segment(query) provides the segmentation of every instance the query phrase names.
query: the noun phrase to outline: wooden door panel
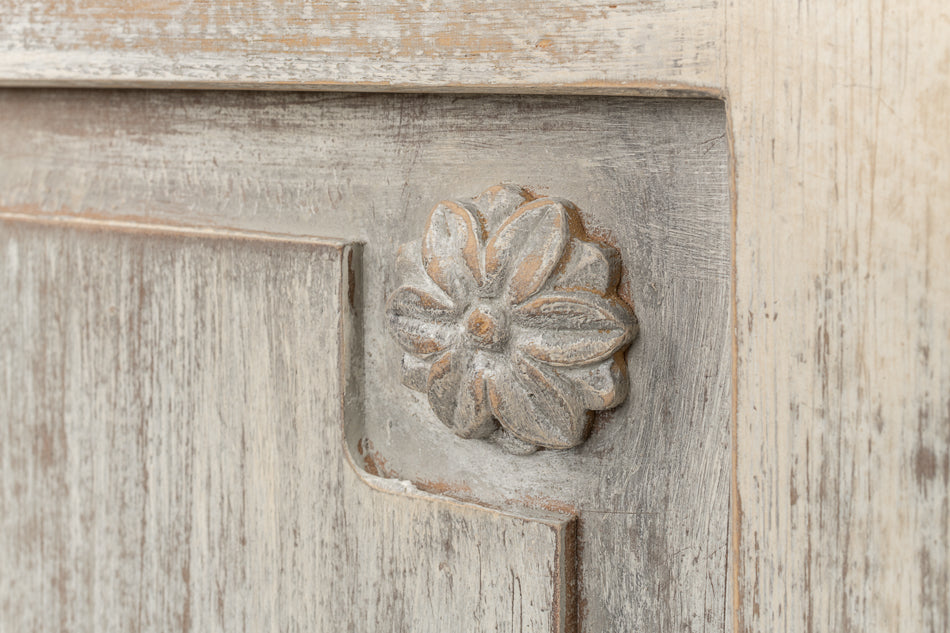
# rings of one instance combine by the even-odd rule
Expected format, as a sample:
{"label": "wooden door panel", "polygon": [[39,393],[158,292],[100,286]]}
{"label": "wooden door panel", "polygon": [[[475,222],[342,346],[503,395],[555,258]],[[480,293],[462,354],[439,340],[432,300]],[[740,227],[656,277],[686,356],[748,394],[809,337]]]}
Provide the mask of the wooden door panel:
{"label": "wooden door panel", "polygon": [[[20,90],[0,93],[0,102],[16,125],[0,130],[0,205],[28,214],[189,223],[365,239],[361,322],[366,388],[359,397],[366,415],[351,419],[347,431],[352,448],[380,475],[412,481],[429,491],[517,512],[555,510],[578,515],[581,535],[576,574],[584,627],[609,630],[612,622],[652,630],[725,626],[728,590],[725,573],[728,539],[730,306],[728,165],[723,104],[713,100],[657,100],[597,97],[460,97],[456,96]],[[596,417],[591,438],[579,449],[513,457],[488,444],[456,438],[433,414],[424,398],[399,383],[400,350],[386,329],[385,301],[399,283],[394,271],[398,246],[420,236],[431,208],[442,199],[472,195],[506,180],[575,202],[589,230],[617,247],[623,260],[622,292],[638,313],[641,334],[628,353],[630,396],[624,406]]]}
{"label": "wooden door panel", "polygon": [[[944,0],[883,0],[872,4],[693,1],[560,4],[513,0],[412,5],[274,2],[115,3],[7,0],[1,12],[0,83],[6,86],[227,87],[312,90],[716,96],[725,103],[729,144],[732,223],[732,477],[728,582],[733,590],[713,628],[758,631],[925,631],[946,629],[948,610],[948,432],[950,276],[942,274],[948,245],[950,66],[950,17]],[[6,211],[72,213],[92,199],[85,212],[112,216],[141,202],[135,220],[203,223],[203,212],[132,195],[125,200],[121,177],[111,183],[115,208],[103,207],[108,160],[94,175],[75,164],[78,182],[49,167],[42,134],[4,166],[16,186],[0,188]],[[51,96],[47,116],[74,122],[67,102]],[[278,230],[306,233],[307,219],[279,220]],[[16,131],[24,117],[5,106],[3,128]],[[267,231],[268,207],[243,217]],[[675,614],[680,597],[674,590],[658,610]],[[681,630],[683,618],[658,618],[665,630]],[[109,148],[109,125],[91,131]],[[147,182],[161,188],[164,166]],[[217,197],[222,207],[243,202]],[[618,602],[638,599],[612,593]],[[679,589],[677,577],[663,587]]]}
{"label": "wooden door panel", "polygon": [[0,224],[0,351],[0,391],[4,404],[0,416],[0,629],[12,631],[235,631],[401,631],[492,630],[564,630],[569,626],[571,518],[539,512],[517,516],[427,495],[405,483],[373,477],[354,469],[343,440],[344,392],[359,383],[346,354],[355,344],[349,324],[356,308],[350,284],[359,251],[341,241],[111,225],[13,220],[6,216]]}

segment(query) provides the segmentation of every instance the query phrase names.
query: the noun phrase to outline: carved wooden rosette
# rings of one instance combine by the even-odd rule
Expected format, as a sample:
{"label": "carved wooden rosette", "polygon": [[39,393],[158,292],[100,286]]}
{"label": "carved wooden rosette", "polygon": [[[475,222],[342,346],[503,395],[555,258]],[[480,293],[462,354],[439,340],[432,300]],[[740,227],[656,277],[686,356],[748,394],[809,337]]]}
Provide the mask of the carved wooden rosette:
{"label": "carved wooden rosette", "polygon": [[620,257],[614,249],[587,239],[575,207],[568,201],[552,198],[536,198],[519,187],[500,184],[467,201],[442,201],[431,211],[423,239],[404,245],[396,261],[403,285],[390,296],[386,312],[390,332],[405,352],[402,362],[403,384],[427,395],[430,406],[441,421],[462,438],[491,438],[511,453],[529,453],[539,448],[564,449],[580,445],[589,431],[590,411],[617,407],[627,396],[627,375],[623,353],[638,331],[633,310],[616,295]]}

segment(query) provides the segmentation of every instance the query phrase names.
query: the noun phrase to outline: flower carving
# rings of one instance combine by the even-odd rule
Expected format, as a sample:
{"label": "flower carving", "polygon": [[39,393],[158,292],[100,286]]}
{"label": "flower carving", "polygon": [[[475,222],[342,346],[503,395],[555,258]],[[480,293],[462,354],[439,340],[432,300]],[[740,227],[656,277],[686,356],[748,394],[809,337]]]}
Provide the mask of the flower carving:
{"label": "flower carving", "polygon": [[527,453],[539,448],[564,449],[580,445],[589,431],[590,411],[614,408],[627,397],[627,376],[623,352],[637,334],[637,321],[630,307],[616,295],[620,259],[613,249],[593,242],[584,235],[577,210],[569,201],[552,198],[536,198],[519,187],[504,185],[492,188],[468,201],[442,201],[431,210],[423,239],[403,246],[397,263],[404,282],[389,298],[386,315],[391,334],[405,352],[402,363],[403,383],[427,395],[429,405],[439,419],[462,438],[493,438],[508,452]]}

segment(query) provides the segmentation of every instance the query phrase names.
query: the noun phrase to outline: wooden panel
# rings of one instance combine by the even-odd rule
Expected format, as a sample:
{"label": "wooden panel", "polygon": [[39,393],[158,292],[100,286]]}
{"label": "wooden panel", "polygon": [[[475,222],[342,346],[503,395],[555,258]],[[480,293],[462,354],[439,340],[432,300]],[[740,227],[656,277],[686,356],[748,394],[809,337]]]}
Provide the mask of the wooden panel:
{"label": "wooden panel", "polygon": [[737,205],[737,484],[739,630],[747,631],[946,631],[950,625],[948,466],[950,447],[950,144],[950,6],[941,0],[885,0],[861,4],[763,2],[735,3],[728,8],[728,84],[735,153]]}
{"label": "wooden panel", "polygon": [[565,630],[569,625],[570,518],[539,513],[532,519],[427,496],[405,483],[358,474],[347,461],[341,422],[346,355],[356,342],[350,335],[354,250],[341,242],[242,234],[142,231],[116,225],[19,222],[0,219],[0,325],[0,603],[0,630],[19,631],[266,631],[340,631]]}
{"label": "wooden panel", "polygon": [[406,89],[441,88],[522,92],[568,86],[573,91],[625,88],[646,93],[721,87],[722,8],[716,0],[669,0],[661,3],[630,0],[612,3],[523,0],[405,3],[400,0],[365,3],[338,1],[276,0],[263,1],[131,2],[124,0],[84,0],[62,3],[39,0],[1,0],[0,5],[0,84],[68,84],[285,88]]}
{"label": "wooden panel", "polygon": [[[563,33],[556,46],[571,53],[552,62],[539,41],[527,40],[509,53],[483,49],[491,71],[463,59],[473,37],[440,39],[418,58],[374,48],[371,41],[354,42],[331,69],[304,55],[286,63],[303,86],[310,71],[317,86],[333,75],[348,89],[490,90],[646,90],[652,81],[711,87],[727,97],[735,164],[736,392],[734,531],[739,628],[743,630],[945,630],[948,599],[947,433],[950,300],[943,256],[948,250],[948,98],[948,15],[943,2],[926,0],[831,6],[758,0],[719,6],[704,2],[698,13],[644,34],[629,30],[611,54],[599,54],[618,44],[611,25],[632,25],[635,13],[674,3],[637,3],[604,10],[602,22],[578,22],[569,9],[554,6],[542,29]],[[75,18],[65,17],[59,34],[50,4],[10,3],[2,75],[8,83],[92,82],[184,86],[256,76],[261,57],[248,56],[249,71],[224,63],[219,53],[163,58],[140,46],[124,62],[120,48],[77,44]],[[38,207],[74,209],[95,198],[99,179],[84,175],[73,188],[45,174],[44,159],[14,163],[22,173],[35,170],[29,194],[15,190]],[[512,2],[514,29],[492,22],[453,33],[521,33],[530,4]],[[406,39],[425,32],[426,24],[467,24],[449,9],[421,25],[405,23]],[[143,214],[176,215],[175,205],[156,199],[142,206]],[[168,161],[166,179],[187,187],[187,167]],[[669,32],[679,44],[642,50],[637,47]],[[321,208],[332,208],[333,188]],[[276,61],[266,72],[280,76]]]}
{"label": "wooden panel", "polygon": [[[729,469],[730,293],[728,166],[723,105],[715,100],[658,100],[614,98],[518,97],[10,90],[0,94],[0,106],[14,124],[0,131],[0,205],[9,210],[194,223],[365,239],[366,374],[366,429],[350,429],[355,439],[369,438],[381,473],[418,482],[420,486],[501,507],[558,507],[579,513],[581,614],[586,630],[610,630],[616,621],[643,630],[723,629],[726,621]],[[640,317],[641,333],[629,353],[632,394],[624,407],[597,418],[591,439],[577,450],[513,458],[490,446],[458,439],[435,418],[425,400],[398,382],[399,350],[384,327],[384,304],[397,283],[393,268],[398,245],[419,237],[432,204],[445,197],[467,196],[507,179],[537,191],[570,199],[578,205],[589,228],[619,247],[628,272],[621,286]]]}

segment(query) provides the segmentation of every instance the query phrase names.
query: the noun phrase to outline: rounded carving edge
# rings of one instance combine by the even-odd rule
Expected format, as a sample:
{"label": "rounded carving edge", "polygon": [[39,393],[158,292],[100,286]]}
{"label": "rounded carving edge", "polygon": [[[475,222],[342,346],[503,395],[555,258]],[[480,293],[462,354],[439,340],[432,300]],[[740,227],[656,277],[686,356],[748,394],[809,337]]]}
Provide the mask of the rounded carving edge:
{"label": "rounded carving edge", "polygon": [[402,349],[402,383],[426,395],[434,415],[459,437],[492,440],[508,453],[527,454],[539,449],[568,449],[583,443],[590,429],[591,412],[616,407],[627,397],[628,384],[624,352],[639,331],[634,311],[617,294],[620,267],[618,252],[587,237],[575,206],[566,200],[548,197],[538,198],[516,185],[497,185],[469,200],[443,200],[431,210],[422,239],[403,245],[396,260],[401,286],[387,299],[386,316],[389,331]]}

